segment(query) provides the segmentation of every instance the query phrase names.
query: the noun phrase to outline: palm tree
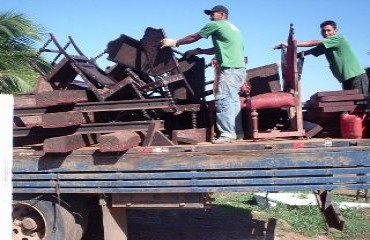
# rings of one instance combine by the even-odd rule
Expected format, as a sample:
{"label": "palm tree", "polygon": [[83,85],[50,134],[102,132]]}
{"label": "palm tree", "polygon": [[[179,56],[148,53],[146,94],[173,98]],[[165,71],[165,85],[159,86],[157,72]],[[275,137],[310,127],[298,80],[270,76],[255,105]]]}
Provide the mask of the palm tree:
{"label": "palm tree", "polygon": [[[35,84],[38,75],[29,63],[31,59],[35,57],[37,52],[34,46],[35,46],[36,42],[42,39],[42,29],[40,26],[36,25],[28,18],[23,14],[18,14],[14,12],[6,12],[4,13],[0,13],[0,93],[11,93],[26,92],[31,90]],[[43,60],[38,57],[39,62]]]}

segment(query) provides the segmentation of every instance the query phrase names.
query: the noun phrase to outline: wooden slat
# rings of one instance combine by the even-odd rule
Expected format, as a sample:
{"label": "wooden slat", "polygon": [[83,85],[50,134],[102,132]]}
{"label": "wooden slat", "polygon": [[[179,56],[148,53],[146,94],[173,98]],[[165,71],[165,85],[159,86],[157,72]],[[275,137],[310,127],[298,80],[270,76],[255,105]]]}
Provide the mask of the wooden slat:
{"label": "wooden slat", "polygon": [[206,142],[206,129],[204,128],[200,128],[202,129],[190,129],[178,130],[174,130],[172,133],[172,141],[176,144],[180,143],[197,144],[202,142]]}
{"label": "wooden slat", "polygon": [[97,143],[96,135],[92,134],[73,134],[75,135],[70,135],[51,138],[45,140],[43,144],[43,149],[45,153],[66,153],[79,148],[89,146],[92,144]]}
{"label": "wooden slat", "polygon": [[362,94],[354,94],[352,95],[346,95],[332,96],[328,96],[318,97],[316,101],[319,102],[323,102],[340,101],[358,100],[364,100],[364,95]]}
{"label": "wooden slat", "polygon": [[15,127],[26,127],[41,126],[42,124],[42,120],[41,116],[37,116],[38,115],[34,116],[15,116],[13,122]]}
{"label": "wooden slat", "polygon": [[36,105],[36,99],[34,94],[17,94],[19,95],[14,95],[14,108],[32,107],[35,107]]}
{"label": "wooden slat", "polygon": [[49,113],[41,115],[42,121],[42,125],[40,125],[44,128],[55,128],[72,126],[91,123],[94,122],[94,114],[92,113],[84,113],[76,111],[71,111],[67,112]]}
{"label": "wooden slat", "polygon": [[37,93],[35,96],[36,100],[36,105],[39,106],[52,106],[64,104],[83,102],[87,102],[88,100],[87,92],[84,90],[53,90],[55,91]]}
{"label": "wooden slat", "polygon": [[99,136],[98,140],[99,142],[98,146],[100,151],[103,152],[114,152],[125,151],[131,148],[138,146],[141,141],[139,134],[133,131],[119,131],[117,132],[103,135]]}
{"label": "wooden slat", "polygon": [[358,89],[355,89],[351,90],[347,90],[331,91],[327,91],[317,92],[309,98],[314,99],[318,97],[333,96],[337,96],[350,95],[359,94],[359,93]]}

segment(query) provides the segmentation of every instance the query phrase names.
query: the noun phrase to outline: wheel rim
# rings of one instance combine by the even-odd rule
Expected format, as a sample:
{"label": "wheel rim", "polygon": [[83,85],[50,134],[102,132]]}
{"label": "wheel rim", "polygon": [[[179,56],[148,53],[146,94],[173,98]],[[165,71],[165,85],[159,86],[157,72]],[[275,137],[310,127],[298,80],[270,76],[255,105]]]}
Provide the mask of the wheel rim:
{"label": "wheel rim", "polygon": [[44,239],[45,235],[45,219],[41,212],[31,205],[23,203],[13,204],[13,209],[12,216],[13,220],[12,225],[12,240],[40,240]]}

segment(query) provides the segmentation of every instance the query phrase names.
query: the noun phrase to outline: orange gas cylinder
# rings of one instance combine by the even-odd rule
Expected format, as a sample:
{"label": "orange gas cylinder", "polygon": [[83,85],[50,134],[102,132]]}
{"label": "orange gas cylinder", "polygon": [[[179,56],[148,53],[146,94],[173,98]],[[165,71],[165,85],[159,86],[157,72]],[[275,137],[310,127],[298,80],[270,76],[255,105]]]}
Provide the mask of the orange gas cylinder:
{"label": "orange gas cylinder", "polygon": [[340,118],[340,122],[341,136],[344,138],[354,139],[355,138],[362,138],[366,137],[366,114],[363,112],[354,111],[356,112],[347,113],[347,112],[341,114]]}

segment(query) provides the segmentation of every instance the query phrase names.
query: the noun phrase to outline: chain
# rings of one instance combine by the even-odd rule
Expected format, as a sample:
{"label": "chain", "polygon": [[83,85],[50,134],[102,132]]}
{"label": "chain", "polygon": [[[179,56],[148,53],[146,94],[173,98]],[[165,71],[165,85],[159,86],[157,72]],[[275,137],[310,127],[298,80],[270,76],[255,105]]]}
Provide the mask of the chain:
{"label": "chain", "polygon": [[104,51],[96,56],[96,57],[93,58],[95,61],[101,57],[106,53],[108,52],[106,50]]}
{"label": "chain", "polygon": [[58,172],[57,176],[55,189],[57,197],[58,210],[56,211],[55,212],[55,217],[53,225],[53,229],[52,231],[54,234],[57,230],[56,222],[59,216],[59,213],[61,213],[61,206],[60,189],[60,177]]}
{"label": "chain", "polygon": [[195,129],[197,128],[197,115],[196,111],[192,111],[191,113],[192,119],[192,128]]}

